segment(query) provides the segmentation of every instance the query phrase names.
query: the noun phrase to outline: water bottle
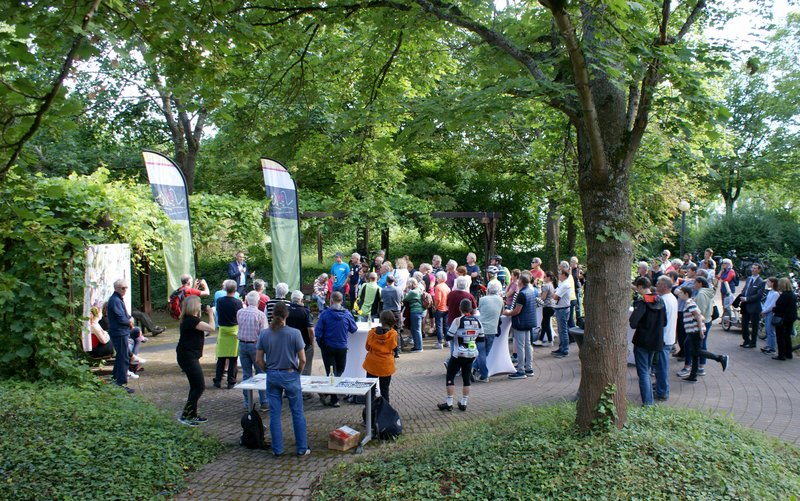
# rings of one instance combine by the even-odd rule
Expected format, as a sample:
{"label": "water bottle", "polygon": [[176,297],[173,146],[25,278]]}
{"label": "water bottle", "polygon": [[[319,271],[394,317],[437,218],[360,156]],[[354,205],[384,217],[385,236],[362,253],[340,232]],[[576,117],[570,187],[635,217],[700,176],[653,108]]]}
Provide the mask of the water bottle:
{"label": "water bottle", "polygon": [[329,372],[330,376],[329,383],[330,386],[334,386],[334,367],[332,366],[330,366],[330,370]]}

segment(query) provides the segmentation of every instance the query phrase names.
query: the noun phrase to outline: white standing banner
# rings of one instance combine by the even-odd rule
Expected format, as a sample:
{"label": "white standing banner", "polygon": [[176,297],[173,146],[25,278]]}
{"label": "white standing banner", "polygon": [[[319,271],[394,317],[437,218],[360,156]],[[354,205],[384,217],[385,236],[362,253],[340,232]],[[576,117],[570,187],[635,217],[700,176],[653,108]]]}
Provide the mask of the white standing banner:
{"label": "white standing banner", "polygon": [[[114,282],[119,279],[124,279],[130,286],[131,276],[131,257],[129,244],[105,244],[89,246],[86,251],[83,314],[87,320],[83,323],[82,336],[82,346],[85,351],[91,351],[91,336],[89,330],[90,307],[95,306],[101,309],[104,303],[108,301],[114,290]],[[131,296],[130,292],[124,296],[124,300],[127,311],[131,313]]]}

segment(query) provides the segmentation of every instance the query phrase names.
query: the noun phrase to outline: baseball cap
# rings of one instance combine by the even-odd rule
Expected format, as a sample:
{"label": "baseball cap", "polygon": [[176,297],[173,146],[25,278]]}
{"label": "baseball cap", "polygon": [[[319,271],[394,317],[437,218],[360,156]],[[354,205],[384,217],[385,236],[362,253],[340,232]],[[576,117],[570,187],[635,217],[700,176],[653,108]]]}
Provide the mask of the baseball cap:
{"label": "baseball cap", "polygon": [[335,255],[335,257],[343,257],[343,253],[341,252],[336,252]]}

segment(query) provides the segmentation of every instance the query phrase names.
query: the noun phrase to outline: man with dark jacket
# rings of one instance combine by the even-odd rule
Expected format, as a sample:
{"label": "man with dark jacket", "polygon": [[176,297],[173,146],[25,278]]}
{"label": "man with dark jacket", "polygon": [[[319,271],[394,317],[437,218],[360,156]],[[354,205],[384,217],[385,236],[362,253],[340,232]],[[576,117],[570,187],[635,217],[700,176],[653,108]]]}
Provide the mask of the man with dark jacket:
{"label": "man with dark jacket", "polygon": [[237,291],[242,298],[247,294],[247,288],[246,286],[248,278],[253,279],[255,275],[255,272],[251,272],[248,276],[248,268],[245,259],[244,252],[240,251],[235,255],[236,259],[228,264],[228,278],[235,281],[237,285]]}
{"label": "man with dark jacket", "polygon": [[[340,377],[345,368],[347,352],[348,335],[357,331],[357,325],[351,313],[342,307],[343,297],[342,292],[336,291],[331,294],[331,306],[323,311],[319,316],[315,329],[315,335],[322,354],[326,375],[330,375],[331,367],[336,377]],[[326,403],[325,396],[321,394],[320,399],[324,405],[328,405],[339,408],[338,395],[330,395],[330,403]]]}
{"label": "man with dark jacket", "polygon": [[758,335],[760,315],[762,308],[762,297],[765,287],[765,282],[760,276],[762,269],[760,264],[754,263],[751,268],[752,275],[747,279],[741,295],[742,331],[743,343],[740,347],[749,348],[755,348]]}
{"label": "man with dark jacket", "polygon": [[645,406],[653,405],[653,397],[651,375],[653,357],[659,353],[664,346],[664,329],[667,324],[666,310],[663,300],[656,294],[652,293],[650,280],[645,277],[638,277],[634,284],[640,296],[634,301],[634,309],[630,317],[630,327],[635,330],[632,342],[634,346],[634,354],[638,377],[641,397]]}
{"label": "man with dark jacket", "polygon": [[112,376],[115,383],[120,386],[124,387],[129,394],[134,393],[133,389],[127,387],[128,372],[130,361],[130,356],[128,342],[134,324],[131,316],[129,315],[123,299],[129,287],[127,282],[123,279],[119,279],[114,282],[114,291],[108,301],[107,307],[108,317],[108,332],[116,354]]}

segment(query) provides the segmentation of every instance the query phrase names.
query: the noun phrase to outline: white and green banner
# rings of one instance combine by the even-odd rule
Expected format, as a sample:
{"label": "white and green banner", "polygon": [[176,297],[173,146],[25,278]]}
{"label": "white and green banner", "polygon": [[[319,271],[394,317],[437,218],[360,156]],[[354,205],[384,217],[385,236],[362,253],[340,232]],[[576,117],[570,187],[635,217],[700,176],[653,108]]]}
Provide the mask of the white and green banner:
{"label": "white and green banner", "polygon": [[269,212],[271,233],[273,272],[273,283],[285,282],[292,291],[300,289],[301,283],[301,254],[299,224],[299,217],[296,184],[286,168],[277,161],[267,158],[261,158],[261,163],[267,196],[270,200]]}
{"label": "white and green banner", "polygon": [[188,197],[185,180],[182,171],[172,160],[158,153],[145,150],[143,156],[154,198],[171,221],[179,227],[179,231],[172,240],[164,242],[163,249],[166,264],[167,280],[166,298],[173,291],[180,287],[181,283],[180,279],[182,274],[189,274],[195,277],[195,267],[190,220]]}

